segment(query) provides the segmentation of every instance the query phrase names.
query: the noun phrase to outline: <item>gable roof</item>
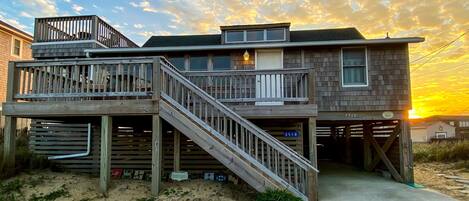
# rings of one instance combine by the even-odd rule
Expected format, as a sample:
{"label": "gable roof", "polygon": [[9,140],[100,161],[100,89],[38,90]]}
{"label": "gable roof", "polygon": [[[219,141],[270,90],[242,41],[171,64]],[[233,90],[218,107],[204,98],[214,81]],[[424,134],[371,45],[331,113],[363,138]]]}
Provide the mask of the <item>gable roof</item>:
{"label": "gable roof", "polygon": [[4,29],[12,34],[16,34],[16,35],[28,40],[32,41],[34,37],[24,31],[21,30],[1,20],[0,21],[0,28]]}
{"label": "gable roof", "polygon": [[[349,40],[365,39],[361,33],[355,28],[345,28],[341,29],[330,29],[310,30],[306,30],[290,31],[290,42],[297,42],[320,41]],[[152,36],[142,47],[164,47],[187,46],[198,46],[217,45],[221,45],[221,34],[211,34],[209,35],[189,35],[167,36]]]}

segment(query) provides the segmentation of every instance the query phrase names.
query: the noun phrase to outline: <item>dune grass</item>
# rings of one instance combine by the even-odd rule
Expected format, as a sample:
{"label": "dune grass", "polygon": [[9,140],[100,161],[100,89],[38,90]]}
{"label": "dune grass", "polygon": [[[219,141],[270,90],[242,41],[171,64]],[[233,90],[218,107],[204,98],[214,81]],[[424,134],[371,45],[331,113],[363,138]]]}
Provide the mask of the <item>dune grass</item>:
{"label": "dune grass", "polygon": [[436,142],[428,144],[413,144],[414,160],[416,162],[454,162],[458,164],[462,168],[469,169],[469,140],[463,140],[465,141],[443,142]]}

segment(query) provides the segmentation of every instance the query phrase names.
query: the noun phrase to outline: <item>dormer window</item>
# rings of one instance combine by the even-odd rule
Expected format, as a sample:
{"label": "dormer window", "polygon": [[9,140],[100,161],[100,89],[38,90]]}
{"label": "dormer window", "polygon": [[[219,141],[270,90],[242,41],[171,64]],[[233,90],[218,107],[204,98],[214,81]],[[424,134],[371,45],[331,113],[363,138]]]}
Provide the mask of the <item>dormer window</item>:
{"label": "dormer window", "polygon": [[255,42],[264,42],[285,41],[286,39],[286,29],[284,28],[266,28],[268,29],[264,29],[242,30],[227,30],[225,36],[226,34],[225,41],[227,43],[232,43]]}

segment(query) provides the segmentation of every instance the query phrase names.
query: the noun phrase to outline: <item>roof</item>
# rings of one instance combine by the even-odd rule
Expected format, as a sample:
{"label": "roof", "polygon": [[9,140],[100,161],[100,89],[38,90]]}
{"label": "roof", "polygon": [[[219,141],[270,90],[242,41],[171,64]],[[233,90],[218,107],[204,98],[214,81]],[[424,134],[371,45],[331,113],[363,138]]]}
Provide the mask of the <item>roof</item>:
{"label": "roof", "polygon": [[226,30],[235,30],[252,29],[256,29],[275,28],[285,27],[289,28],[290,27],[290,23],[286,22],[288,23],[279,23],[261,24],[250,24],[238,25],[220,26],[221,31]]}
{"label": "roof", "polygon": [[440,123],[438,124],[443,124],[448,126],[451,127],[455,127],[453,126],[448,124],[442,121],[422,121],[412,122],[412,120],[410,124],[412,128],[417,129],[422,129],[427,128],[431,126]]}
{"label": "roof", "polygon": [[142,46],[145,47],[153,47],[186,46],[210,45],[217,45],[221,44],[221,38],[220,34],[212,34],[210,35],[189,35],[167,36],[153,36]]}
{"label": "roof", "polygon": [[197,51],[227,50],[251,49],[260,48],[279,48],[302,47],[325,46],[339,46],[362,45],[374,45],[397,44],[419,43],[424,41],[426,39],[419,37],[408,37],[406,38],[397,38],[375,39],[366,39],[344,40],[320,41],[291,42],[282,42],[260,43],[251,43],[229,44],[207,45],[179,46],[153,47],[149,46],[140,48],[109,48],[87,49],[84,50],[89,56],[97,54],[105,54],[150,53],[156,53]]}
{"label": "roof", "polygon": [[29,34],[9,24],[1,20],[0,21],[0,28],[3,27],[7,29],[8,31],[16,33],[19,33],[20,36],[21,34],[23,38],[26,38],[32,41],[33,38],[34,37]]}
{"label": "roof", "polygon": [[[341,29],[328,29],[310,30],[306,30],[290,31],[290,42],[324,41],[349,40],[365,39],[361,33],[355,28],[343,28]],[[142,47],[164,47],[187,46],[194,46],[221,45],[221,34],[212,34],[210,35],[190,35],[168,36],[152,36]]]}

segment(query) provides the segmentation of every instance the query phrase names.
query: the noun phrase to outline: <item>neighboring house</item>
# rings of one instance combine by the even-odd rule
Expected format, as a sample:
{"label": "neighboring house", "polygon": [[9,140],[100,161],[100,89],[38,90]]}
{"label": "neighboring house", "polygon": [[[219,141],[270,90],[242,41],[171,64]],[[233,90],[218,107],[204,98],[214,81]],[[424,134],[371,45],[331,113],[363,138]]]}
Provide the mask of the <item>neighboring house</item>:
{"label": "neighboring house", "polygon": [[[443,122],[454,128],[454,133],[456,133],[452,137],[460,139],[469,139],[469,116],[459,115],[460,116],[454,115],[434,115],[436,116],[432,116],[425,118],[413,120],[413,124],[419,124],[424,123],[433,124],[437,122]],[[412,135],[414,135],[413,132]]]}
{"label": "neighboring house", "polygon": [[[8,68],[8,62],[11,61],[24,60],[28,60],[32,59],[31,54],[31,46],[33,38],[31,35],[0,20],[0,103],[4,102],[6,99],[7,86]],[[0,129],[3,128],[3,123],[2,108],[0,104],[0,106]],[[25,127],[24,123],[19,123],[19,127]],[[21,120],[21,122],[25,121],[26,120]]]}
{"label": "neighboring house", "polygon": [[[290,23],[220,26],[220,34],[175,36],[153,36],[141,48],[96,16],[36,18],[33,48],[34,61],[15,63],[11,69],[14,81],[10,86],[7,101],[4,105],[7,124],[13,126],[12,122],[19,117],[32,118],[31,135],[31,148],[34,153],[46,155],[64,169],[101,174],[100,190],[107,193],[111,169],[151,170],[152,192],[158,194],[162,176],[178,170],[186,171],[194,178],[210,177],[211,173],[239,177],[260,192],[268,188],[285,188],[305,200],[317,200],[317,180],[319,157],[355,165],[369,171],[386,168],[397,182],[413,183],[413,179],[409,121],[407,112],[411,107],[408,44],[425,41],[420,37],[367,39],[355,28],[290,31]],[[5,133],[11,137],[9,143],[14,139],[13,127]],[[4,153],[11,153],[12,148],[7,146]]]}
{"label": "neighboring house", "polygon": [[441,121],[428,121],[430,122],[425,121],[425,122],[412,123],[411,126],[411,137],[413,142],[429,142],[433,139],[440,139],[455,138],[456,136],[455,129],[456,131],[455,126],[453,126]]}

